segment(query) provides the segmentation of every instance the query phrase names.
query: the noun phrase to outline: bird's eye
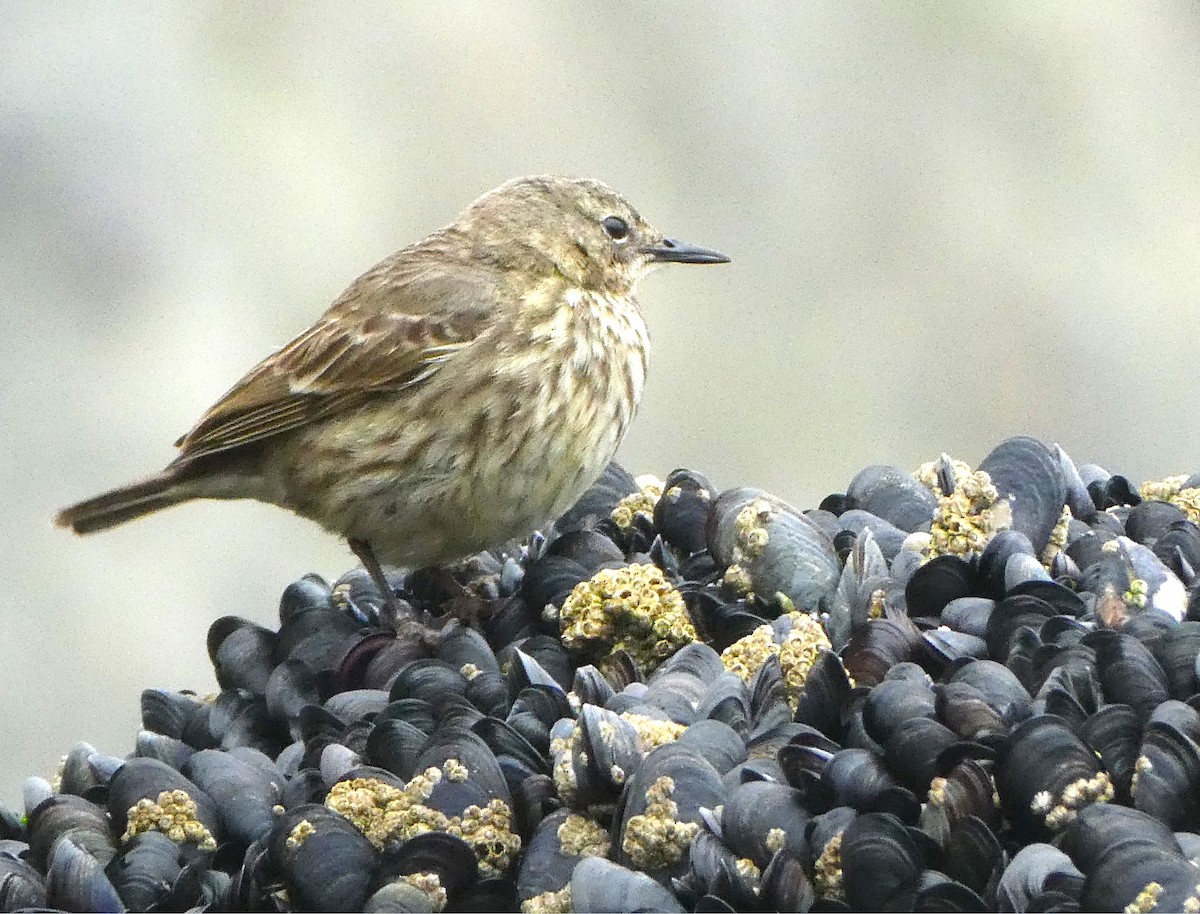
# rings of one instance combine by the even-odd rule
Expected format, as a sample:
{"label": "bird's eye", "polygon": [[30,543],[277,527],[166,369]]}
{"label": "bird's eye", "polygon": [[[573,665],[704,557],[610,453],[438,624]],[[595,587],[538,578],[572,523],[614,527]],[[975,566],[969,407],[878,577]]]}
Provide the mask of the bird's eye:
{"label": "bird's eye", "polygon": [[625,220],[617,216],[609,216],[604,219],[602,223],[605,231],[610,238],[618,242],[623,242],[628,238],[629,232],[629,227]]}

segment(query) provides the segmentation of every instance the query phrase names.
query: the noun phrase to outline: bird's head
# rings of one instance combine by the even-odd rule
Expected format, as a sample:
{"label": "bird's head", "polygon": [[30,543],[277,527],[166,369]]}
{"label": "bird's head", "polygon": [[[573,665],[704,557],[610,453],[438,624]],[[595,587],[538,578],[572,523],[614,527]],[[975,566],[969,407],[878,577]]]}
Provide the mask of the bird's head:
{"label": "bird's head", "polygon": [[727,263],[725,255],[666,237],[643,219],[628,201],[603,183],[594,180],[557,176],[535,176],[513,179],[474,201],[454,226],[471,240],[475,255],[492,258],[500,265],[547,275],[558,273],[575,287],[618,295],[631,294],[639,279],[652,267],[663,262],[692,263]]}

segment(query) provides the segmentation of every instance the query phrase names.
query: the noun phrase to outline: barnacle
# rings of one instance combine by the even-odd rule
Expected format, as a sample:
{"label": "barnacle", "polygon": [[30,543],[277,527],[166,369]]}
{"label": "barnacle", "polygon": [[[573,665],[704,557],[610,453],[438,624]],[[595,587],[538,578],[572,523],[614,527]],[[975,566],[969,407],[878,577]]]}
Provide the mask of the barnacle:
{"label": "barnacle", "polygon": [[744,880],[752,887],[757,889],[761,878],[761,870],[750,858],[737,858],[735,861],[735,868]]}
{"label": "barnacle", "polygon": [[1035,794],[1030,804],[1031,811],[1044,818],[1045,823],[1049,828],[1057,830],[1063,828],[1076,818],[1079,810],[1093,803],[1103,803],[1111,801],[1115,794],[1114,787],[1108,774],[1102,771],[1090,778],[1081,778],[1066,786],[1057,800],[1050,791],[1043,790]]}
{"label": "barnacle", "polygon": [[197,805],[185,790],[161,791],[155,802],[145,797],[127,811],[128,824],[121,841],[128,841],[139,834],[153,830],[160,831],[177,844],[191,843],[196,845],[202,850],[215,850],[217,845],[213,836],[206,826],[197,819]]}
{"label": "barnacle", "polygon": [[565,738],[555,738],[551,740],[550,747],[551,756],[554,760],[552,768],[552,776],[558,795],[565,803],[570,804],[576,799],[578,786],[572,758],[574,742],[578,734],[578,726]]}
{"label": "barnacle", "polygon": [[698,637],[680,593],[664,576],[662,570],[651,564],[634,564],[615,569],[601,569],[590,579],[577,585],[564,601],[559,614],[563,643],[570,649],[588,656],[601,658],[616,650],[625,650],[644,671],[653,670],[666,658]]}
{"label": "barnacle", "polygon": [[525,914],[570,914],[573,910],[570,884],[561,890],[544,892],[521,903],[521,911]]}
{"label": "barnacle", "polygon": [[1165,890],[1161,884],[1152,881],[1146,885],[1124,909],[1125,914],[1148,914],[1157,907],[1158,900]]}
{"label": "barnacle", "polygon": [[656,505],[662,494],[664,483],[655,477],[647,475],[636,478],[640,491],[626,496],[620,500],[610,513],[610,518],[618,528],[625,530],[632,526],[639,514],[652,521]]}
{"label": "barnacle", "polygon": [[631,817],[626,824],[621,847],[637,867],[652,870],[665,868],[678,862],[699,832],[699,824],[677,821],[678,806],[671,798],[675,788],[674,778],[661,775],[647,790],[645,796],[647,803],[645,812]]}
{"label": "barnacle", "polygon": [[924,485],[936,494],[941,495],[942,493],[939,477],[939,466],[948,465],[952,471],[954,484],[958,486],[972,472],[969,464],[964,461],[943,455],[940,459],[924,462],[913,472],[913,476]]}
{"label": "barnacle", "polygon": [[765,842],[766,849],[772,854],[776,853],[786,845],[786,834],[782,828],[774,827],[768,831]]}
{"label": "barnacle", "polygon": [[843,832],[839,832],[828,841],[813,866],[813,878],[814,888],[818,895],[837,900],[844,900],[843,876],[841,852]]}
{"label": "barnacle", "polygon": [[773,514],[773,509],[769,502],[764,499],[755,499],[740,510],[735,519],[735,535],[734,558],[735,562],[741,562],[748,558],[755,558],[761,555],[770,539],[767,525]]}
{"label": "barnacle", "polygon": [[926,557],[932,558],[946,553],[966,558],[980,552],[994,533],[1011,526],[1011,510],[1007,501],[1001,498],[986,471],[977,471],[956,479],[956,490],[949,495],[940,495],[931,528],[931,538]]}
{"label": "barnacle", "polygon": [[295,825],[289,834],[286,840],[286,844],[289,849],[294,850],[298,849],[311,835],[315,834],[316,829],[307,819],[303,819]]}
{"label": "barnacle", "polygon": [[427,897],[434,912],[440,912],[445,909],[447,902],[447,890],[442,886],[439,874],[432,872],[418,872],[400,876],[399,880],[415,887]]}
{"label": "barnacle", "polygon": [[469,805],[460,816],[449,816],[424,804],[444,775],[448,780],[460,780],[466,776],[467,768],[452,758],[442,768],[432,767],[415,776],[401,789],[372,778],[356,778],[340,782],[330,789],[325,804],[352,822],[379,849],[391,841],[404,840],[429,831],[442,831],[461,838],[471,845],[480,861],[481,870],[488,875],[499,875],[511,865],[520,847],[520,838],[511,829],[511,811],[503,801],[494,798],[483,807]]}
{"label": "barnacle", "polygon": [[749,634],[739,639],[722,651],[721,658],[726,669],[737,674],[744,682],[749,683],[768,657],[779,652],[779,647],[774,641],[772,628],[768,623],[758,627]]}
{"label": "barnacle", "polygon": [[521,848],[521,838],[512,831],[511,812],[506,804],[498,799],[492,799],[484,807],[470,806],[465,809],[461,817],[452,817],[447,831],[471,845],[480,861],[480,869],[486,875],[495,876],[502,875],[514,862]]}
{"label": "barnacle", "polygon": [[1041,558],[1042,563],[1048,567],[1061,550],[1066,546],[1069,532],[1069,526],[1072,516],[1069,506],[1064,505],[1058,521],[1052,529],[1047,544],[1042,553]]}
{"label": "barnacle", "polygon": [[467,780],[469,773],[468,768],[458,760],[453,758],[449,758],[444,762],[442,770],[445,776],[449,781],[456,782],[463,782]]}
{"label": "barnacle", "polygon": [[607,857],[610,845],[610,837],[608,831],[598,823],[588,817],[576,814],[570,814],[557,829],[556,834],[562,852],[574,856],[600,856]]}
{"label": "barnacle", "polygon": [[631,724],[637,732],[639,749],[645,754],[666,743],[674,741],[686,730],[686,726],[672,721],[659,719],[631,712],[623,712],[620,717]]}
{"label": "barnacle", "polygon": [[931,780],[928,792],[928,801],[931,806],[940,806],[945,803],[947,798],[946,789],[949,782],[945,777],[938,776]]}
{"label": "barnacle", "polygon": [[1187,914],[1200,914],[1200,883],[1195,888],[1192,894],[1187,897],[1180,908]]}
{"label": "barnacle", "polygon": [[780,618],[790,621],[790,630],[777,642],[775,628],[769,624],[760,626],[725,649],[720,656],[725,668],[735,673],[748,685],[770,655],[778,656],[784,676],[789,702],[796,707],[810,670],[818,658],[821,650],[831,650],[832,645],[819,621],[807,613],[791,612]]}

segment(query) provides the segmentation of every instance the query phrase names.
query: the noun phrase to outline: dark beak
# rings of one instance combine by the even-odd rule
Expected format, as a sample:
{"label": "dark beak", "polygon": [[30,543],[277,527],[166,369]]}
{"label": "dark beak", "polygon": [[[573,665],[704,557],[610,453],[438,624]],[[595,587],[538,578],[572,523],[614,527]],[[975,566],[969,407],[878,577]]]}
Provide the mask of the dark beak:
{"label": "dark beak", "polygon": [[666,238],[654,244],[642,248],[642,252],[648,255],[652,261],[700,264],[713,264],[730,262],[730,258],[716,251],[696,246],[673,239]]}

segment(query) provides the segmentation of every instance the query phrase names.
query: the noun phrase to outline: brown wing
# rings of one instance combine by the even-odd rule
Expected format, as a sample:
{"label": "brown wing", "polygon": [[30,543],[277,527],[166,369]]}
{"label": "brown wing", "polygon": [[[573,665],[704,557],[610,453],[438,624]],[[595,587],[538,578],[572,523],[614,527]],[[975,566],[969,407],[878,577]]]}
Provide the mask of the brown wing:
{"label": "brown wing", "polygon": [[495,298],[496,277],[486,270],[465,264],[447,271],[443,260],[422,249],[409,249],[391,257],[355,282],[313,327],[256,366],[216,403],[189,433],[175,443],[182,449],[176,464],[256,442],[295,429],[319,419],[352,408],[385,391],[399,391],[419,385],[478,334]]}

